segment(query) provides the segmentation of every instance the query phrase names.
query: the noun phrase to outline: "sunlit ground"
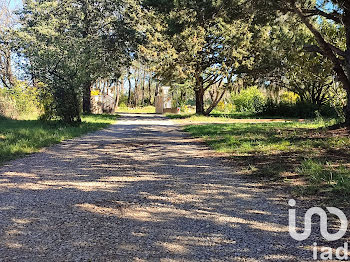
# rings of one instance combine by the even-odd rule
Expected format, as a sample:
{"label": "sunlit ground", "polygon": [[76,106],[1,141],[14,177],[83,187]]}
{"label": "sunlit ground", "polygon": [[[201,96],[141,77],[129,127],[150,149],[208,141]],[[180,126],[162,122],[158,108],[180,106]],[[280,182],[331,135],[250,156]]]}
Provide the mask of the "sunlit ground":
{"label": "sunlit ground", "polygon": [[226,166],[203,145],[187,137],[168,121],[154,116],[134,115],[120,120],[119,124],[80,139],[68,141],[37,154],[11,162],[0,169],[0,215],[0,252],[2,258],[37,258],[71,260],[78,257],[82,260],[97,260],[102,259],[121,261],[199,261],[261,261],[265,259],[288,261],[304,258],[307,262],[312,255],[310,247],[317,238],[301,244],[291,239],[288,233],[288,193],[240,176],[233,167]]}

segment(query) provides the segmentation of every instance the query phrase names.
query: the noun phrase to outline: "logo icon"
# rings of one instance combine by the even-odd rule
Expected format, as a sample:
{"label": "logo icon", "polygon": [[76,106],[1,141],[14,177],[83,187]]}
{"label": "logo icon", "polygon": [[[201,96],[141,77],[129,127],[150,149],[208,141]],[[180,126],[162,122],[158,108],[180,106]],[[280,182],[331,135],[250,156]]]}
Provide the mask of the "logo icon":
{"label": "logo icon", "polygon": [[[339,209],[334,207],[326,207],[327,211],[331,214],[333,214],[339,218],[340,222],[340,227],[337,233],[328,233],[328,218],[327,214],[325,210],[319,207],[313,207],[308,210],[305,214],[304,221],[304,228],[303,232],[297,232],[296,223],[296,209],[289,209],[289,230],[290,236],[294,239],[298,241],[303,241],[309,238],[312,232],[312,217],[317,214],[320,218],[320,231],[323,238],[328,241],[335,241],[340,239],[346,234],[348,227],[348,222],[347,218],[343,212]],[[292,198],[288,203],[290,207],[296,207],[296,201]]]}

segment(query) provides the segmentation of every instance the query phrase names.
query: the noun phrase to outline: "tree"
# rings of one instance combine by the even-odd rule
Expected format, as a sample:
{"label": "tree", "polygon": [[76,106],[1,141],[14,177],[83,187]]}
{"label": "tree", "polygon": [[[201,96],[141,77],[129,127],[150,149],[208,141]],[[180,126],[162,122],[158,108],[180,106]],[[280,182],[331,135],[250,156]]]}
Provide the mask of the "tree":
{"label": "tree", "polygon": [[[145,1],[145,4],[156,8],[158,12],[154,13],[150,12],[150,22],[153,26],[153,31],[149,30],[150,56],[155,60],[157,76],[165,83],[175,83],[182,84],[191,80],[195,94],[197,114],[208,115],[216,107],[239,74],[249,71],[258,55],[253,55],[254,45],[251,44],[260,37],[260,33],[254,27],[250,19],[244,20],[237,16],[236,20],[230,21],[221,16],[224,6],[224,2],[210,1],[170,1],[166,3],[155,1]],[[205,101],[205,92],[210,94],[211,100]],[[212,87],[219,85],[215,93]],[[205,102],[209,102],[207,108]]]}
{"label": "tree", "polygon": [[25,54],[30,63],[30,69],[34,78],[46,84],[43,97],[48,118],[57,117],[67,122],[80,121],[81,101],[84,101],[84,112],[90,112],[90,88],[95,81],[100,78],[118,79],[120,75],[120,69],[128,64],[131,59],[130,55],[134,50],[136,33],[132,26],[132,18],[128,15],[133,3],[128,1],[96,0],[72,0],[63,2],[55,0],[49,1],[28,1],[24,2],[23,11],[20,12],[22,27],[15,32],[19,42],[19,51]]}
{"label": "tree", "polygon": [[[301,23],[288,14],[278,18],[278,22],[270,28],[269,32],[270,36],[267,42],[267,47],[265,51],[268,55],[263,63],[270,65],[270,70],[264,73],[259,76],[260,83],[266,85],[270,90],[279,91],[283,89],[296,93],[299,97],[301,101],[311,103],[315,105],[319,108],[333,98],[331,90],[334,86],[334,73],[331,62],[323,58],[322,55],[308,52],[304,50],[304,46],[311,46],[315,44],[315,40],[305,25]],[[329,32],[334,30],[334,26],[330,27],[321,22],[318,26]]]}
{"label": "tree", "polygon": [[12,59],[12,55],[10,43],[10,38],[9,29],[13,28],[14,24],[14,20],[10,10],[9,11],[8,3],[4,1],[0,1],[0,22],[2,26],[0,28],[0,80],[3,86],[10,88],[14,85],[14,77],[12,71],[12,64],[11,66]]}
{"label": "tree", "polygon": [[[347,94],[347,105],[344,110],[346,118],[345,124],[350,126],[350,2],[347,0],[324,0],[320,1],[312,0],[307,1],[303,0],[288,0],[284,1],[280,0],[271,1],[255,0],[250,0],[250,11],[260,15],[256,17],[275,17],[281,14],[281,12],[294,14],[310,31],[314,37],[316,44],[305,47],[309,52],[315,52],[322,55],[324,59],[326,59],[332,63],[333,69],[337,76],[338,80],[342,85]],[[327,31],[317,26],[321,21],[335,26],[338,37],[336,41],[330,37]]]}

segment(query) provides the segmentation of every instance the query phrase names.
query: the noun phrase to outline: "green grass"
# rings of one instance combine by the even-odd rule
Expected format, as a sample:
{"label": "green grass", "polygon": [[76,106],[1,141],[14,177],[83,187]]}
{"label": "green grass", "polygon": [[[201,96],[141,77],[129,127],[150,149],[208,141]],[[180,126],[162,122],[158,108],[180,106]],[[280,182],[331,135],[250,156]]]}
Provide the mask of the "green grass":
{"label": "green grass", "polygon": [[286,181],[292,184],[297,181],[303,188],[304,192],[325,194],[323,193],[328,192],[350,196],[350,174],[348,170],[350,165],[350,138],[347,132],[333,133],[325,127],[336,123],[335,119],[331,121],[322,121],[255,123],[214,124],[194,125],[188,125],[184,129],[195,137],[201,138],[214,149],[231,157],[234,165],[241,169],[242,174],[257,176],[279,181]]}
{"label": "green grass", "polygon": [[282,118],[274,116],[273,117],[265,116],[257,116],[256,114],[247,112],[235,112],[237,113],[232,113],[228,114],[224,113],[213,113],[208,116],[202,116],[194,114],[168,114],[166,115],[167,117],[180,123],[215,123],[220,123],[231,122],[236,120],[253,119],[283,119],[291,121],[297,119],[289,118]]}
{"label": "green grass", "polygon": [[318,193],[321,192],[325,192],[329,191],[334,193],[338,196],[346,197],[350,195],[350,171],[347,167],[342,165],[338,165],[335,163],[326,161],[314,160],[309,159],[302,162],[301,166],[297,170],[301,175],[305,176],[309,183],[308,187],[309,191]]}
{"label": "green grass", "polygon": [[[311,149],[319,143],[319,145],[326,146],[328,142],[322,139],[317,140],[300,139],[301,135],[309,130],[324,127],[324,124],[317,122],[310,121],[306,122],[284,122],[262,123],[246,123],[224,124],[191,125],[184,128],[194,136],[203,138],[215,149],[220,152],[243,154],[267,153],[288,151],[288,152]],[[339,143],[338,139],[337,141],[331,141],[333,145],[335,142]]]}
{"label": "green grass", "polygon": [[255,114],[246,112],[239,112],[235,113],[232,113],[228,114],[222,113],[213,113],[209,115],[211,116],[201,116],[197,115],[194,113],[172,114],[167,114],[167,117],[171,119],[189,119],[196,120],[198,119],[203,120],[220,119],[220,118],[225,119],[242,119],[257,118],[257,116]]}
{"label": "green grass", "polygon": [[0,118],[0,164],[6,161],[14,159],[31,153],[36,152],[42,148],[58,143],[64,140],[80,136],[84,134],[104,128],[116,121],[116,116],[108,115],[87,115],[82,117],[82,123],[76,126],[66,125],[59,122],[43,122],[36,120],[13,120],[2,118]]}
{"label": "green grass", "polygon": [[136,114],[143,113],[148,114],[153,113],[154,115],[155,111],[155,107],[153,106],[145,106],[147,107],[142,107],[132,108],[122,107],[118,108],[117,112],[120,113],[138,113]]}

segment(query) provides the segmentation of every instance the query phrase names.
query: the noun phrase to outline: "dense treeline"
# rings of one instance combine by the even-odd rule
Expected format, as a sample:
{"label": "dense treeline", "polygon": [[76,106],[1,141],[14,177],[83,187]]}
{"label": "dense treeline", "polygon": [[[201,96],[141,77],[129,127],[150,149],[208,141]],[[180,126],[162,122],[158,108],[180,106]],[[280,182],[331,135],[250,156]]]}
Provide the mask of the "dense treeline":
{"label": "dense treeline", "polygon": [[[14,57],[21,62],[28,82],[21,89],[33,88],[45,119],[59,119],[69,122],[80,121],[81,112],[89,113],[91,109],[91,91],[101,79],[115,86],[115,103],[134,107],[154,104],[154,97],[161,92],[160,85],[170,85],[177,106],[194,105],[197,113],[207,115],[216,110],[249,110],[258,113],[273,114],[293,112],[343,112],[345,123],[350,124],[350,37],[350,3],[345,0],[299,0],[276,1],[246,0],[198,1],[194,0],[178,1],[144,0],[99,0],[37,1],[27,0],[14,17],[7,11],[2,12],[1,20],[6,22],[0,30],[0,77],[2,89],[10,90],[19,83],[12,72],[11,61]],[[11,17],[17,18],[15,23]]]}

